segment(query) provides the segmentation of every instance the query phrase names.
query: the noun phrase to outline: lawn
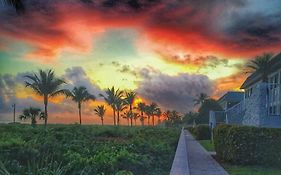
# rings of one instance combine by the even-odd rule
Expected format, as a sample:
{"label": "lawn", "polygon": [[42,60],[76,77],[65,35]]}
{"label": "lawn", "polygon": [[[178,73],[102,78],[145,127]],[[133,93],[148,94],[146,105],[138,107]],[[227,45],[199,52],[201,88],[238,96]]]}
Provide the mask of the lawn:
{"label": "lawn", "polygon": [[210,140],[199,140],[199,143],[208,151],[215,151],[214,146],[213,142],[212,144]]}
{"label": "lawn", "polygon": [[238,166],[226,164],[223,165],[223,166],[230,174],[231,175],[281,175],[281,169],[279,168],[264,167],[254,166]]}
{"label": "lawn", "polygon": [[[222,165],[225,169],[230,175],[281,175],[281,170],[280,168],[266,167],[256,166],[252,166],[232,165],[223,163]],[[214,148],[214,144],[209,141],[211,140],[199,140],[200,144],[208,151],[215,151]]]}
{"label": "lawn", "polygon": [[35,129],[28,125],[0,125],[0,126],[0,164],[0,174],[5,174],[1,171],[7,171],[7,173],[19,175],[33,174],[40,175],[93,175],[91,174],[100,175],[122,175],[129,174],[142,175],[151,174],[149,175],[169,174],[179,136],[180,130],[168,128],[136,127],[90,126],[68,125],[49,125],[46,132],[43,126],[37,126]]}

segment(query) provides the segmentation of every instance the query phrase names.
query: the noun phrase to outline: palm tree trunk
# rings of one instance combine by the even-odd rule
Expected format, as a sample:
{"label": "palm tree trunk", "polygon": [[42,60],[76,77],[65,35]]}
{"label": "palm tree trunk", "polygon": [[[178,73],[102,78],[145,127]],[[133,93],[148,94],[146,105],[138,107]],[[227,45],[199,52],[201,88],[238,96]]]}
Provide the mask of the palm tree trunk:
{"label": "palm tree trunk", "polygon": [[120,112],[121,111],[117,110],[117,124],[119,127],[120,119]]}
{"label": "palm tree trunk", "polygon": [[137,119],[135,117],[134,121],[135,127],[136,125],[136,121]]}
{"label": "palm tree trunk", "polygon": [[154,127],[154,115],[152,115],[152,124]]}
{"label": "palm tree trunk", "polygon": [[81,103],[78,103],[79,117],[80,126],[82,124],[81,117]]}
{"label": "palm tree trunk", "polygon": [[113,107],[113,111],[114,123],[114,127],[116,124],[116,113],[114,108]]}
{"label": "palm tree trunk", "polygon": [[103,120],[103,118],[101,118],[102,126],[104,125]]}
{"label": "palm tree trunk", "polygon": [[46,95],[44,95],[44,102],[45,112],[44,110],[45,114],[45,130],[47,128],[48,114],[47,110],[48,102],[48,96]]}
{"label": "palm tree trunk", "polygon": [[133,124],[133,118],[130,118],[131,122],[131,128]]}
{"label": "palm tree trunk", "polygon": [[144,119],[143,112],[141,112],[141,123],[143,127],[144,125]]}
{"label": "palm tree trunk", "polygon": [[148,127],[150,124],[150,116],[148,116]]}

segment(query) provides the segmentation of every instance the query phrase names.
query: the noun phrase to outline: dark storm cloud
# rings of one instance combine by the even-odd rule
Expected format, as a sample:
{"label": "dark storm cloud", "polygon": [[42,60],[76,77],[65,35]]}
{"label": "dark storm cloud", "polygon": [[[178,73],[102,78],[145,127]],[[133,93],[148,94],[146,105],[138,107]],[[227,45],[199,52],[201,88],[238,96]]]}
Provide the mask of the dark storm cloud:
{"label": "dark storm cloud", "polygon": [[142,97],[151,101],[158,103],[162,107],[166,109],[174,109],[180,112],[184,113],[190,111],[194,106],[193,100],[198,94],[203,92],[209,94],[212,92],[212,84],[208,77],[201,75],[184,74],[180,74],[175,76],[171,76],[159,73],[157,74],[151,75],[149,79],[145,79],[139,83],[139,87],[136,92]]}
{"label": "dark storm cloud", "polygon": [[[61,48],[69,47],[73,48],[77,47],[81,49],[88,45],[79,40],[78,32],[69,31],[69,27],[75,25],[75,21],[79,21],[79,25],[84,25],[88,28],[94,30],[95,27],[107,28],[122,27],[135,27],[141,30],[147,36],[161,44],[165,45],[172,44],[190,50],[202,52],[222,53],[228,55],[250,55],[252,56],[265,51],[277,51],[281,49],[280,32],[280,17],[281,12],[276,10],[278,1],[259,1],[260,6],[255,6],[255,11],[250,9],[258,2],[251,0],[214,0],[210,1],[202,0],[117,0],[96,1],[92,0],[80,1],[73,0],[63,1],[44,1],[26,0],[23,1],[26,11],[24,15],[18,15],[9,8],[0,8],[0,18],[1,22],[0,31],[0,35],[6,35],[21,40],[30,44],[35,47],[28,56],[41,56],[52,58],[56,56]],[[264,10],[264,6],[268,8],[269,13]]]}

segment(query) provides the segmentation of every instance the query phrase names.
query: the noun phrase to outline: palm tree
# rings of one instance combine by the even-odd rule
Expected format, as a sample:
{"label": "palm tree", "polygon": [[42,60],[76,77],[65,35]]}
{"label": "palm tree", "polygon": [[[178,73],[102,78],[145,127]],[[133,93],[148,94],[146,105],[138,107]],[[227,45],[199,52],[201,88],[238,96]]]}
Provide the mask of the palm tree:
{"label": "palm tree", "polygon": [[95,114],[100,117],[102,124],[103,126],[104,124],[103,120],[105,120],[103,118],[105,114],[106,110],[105,106],[103,105],[99,105],[101,106],[97,106],[94,110]]}
{"label": "palm tree", "polygon": [[268,76],[270,72],[270,62],[273,55],[272,53],[264,53],[263,55],[255,57],[256,58],[248,62],[249,63],[245,66],[249,69],[250,69],[250,72],[256,72],[261,74],[262,78],[262,82],[268,82]]}
{"label": "palm tree", "polygon": [[126,104],[125,100],[120,97],[117,97],[116,95],[115,103],[115,107],[117,114],[117,125],[121,124],[120,123],[120,111],[121,113],[124,109],[128,108],[126,106]]}
{"label": "palm tree", "polygon": [[74,87],[72,91],[70,92],[69,90],[68,93],[66,95],[68,96],[66,97],[71,97],[73,101],[77,103],[78,105],[79,119],[80,125],[82,124],[81,117],[81,111],[82,103],[90,100],[95,100],[95,96],[91,94],[87,91],[86,87],[81,86],[79,87]]}
{"label": "palm tree", "polygon": [[40,108],[29,107],[31,108],[27,108],[23,110],[23,114],[18,117],[22,120],[31,119],[31,125],[34,127],[36,124],[37,123],[36,118],[39,117],[41,118],[42,116],[43,114],[44,116],[43,111],[42,113]]}
{"label": "palm tree", "polygon": [[145,112],[148,118],[148,125],[150,125],[150,117],[152,117],[152,122],[154,127],[154,115],[157,107],[156,103],[151,103],[151,104],[146,106],[145,108]]}
{"label": "palm tree", "polygon": [[110,90],[109,88],[105,91],[106,95],[100,94],[100,96],[102,96],[107,104],[112,107],[114,120],[114,125],[116,125],[116,103],[117,99],[121,98],[123,95],[123,91],[121,91],[118,89],[115,91],[114,85]]}
{"label": "palm tree", "polygon": [[196,102],[194,103],[195,107],[197,105],[202,105],[205,101],[205,100],[209,98],[209,96],[208,95],[204,93],[199,93],[201,94],[197,95],[197,98],[192,101]]}
{"label": "palm tree", "polygon": [[146,104],[141,102],[142,103],[138,103],[138,108],[137,106],[138,109],[141,113],[140,120],[143,127],[144,125],[144,114],[146,110]]}
{"label": "palm tree", "polygon": [[155,114],[158,118],[158,125],[159,125],[161,121],[160,118],[162,114],[161,109],[160,108],[156,108],[155,113]]}
{"label": "palm tree", "polygon": [[28,80],[31,82],[25,81],[26,87],[30,87],[32,89],[38,94],[41,96],[43,96],[44,102],[45,112],[44,110],[45,118],[44,116],[45,122],[45,127],[46,129],[48,118],[48,109],[47,111],[48,101],[50,97],[53,97],[62,94],[67,94],[65,93],[69,91],[68,90],[62,89],[59,88],[64,84],[65,84],[65,81],[61,79],[55,77],[54,71],[50,69],[50,70],[45,71],[41,70],[40,69],[38,73],[39,74],[27,75],[23,77],[30,79]]}
{"label": "palm tree", "polygon": [[171,113],[171,112],[172,111],[168,110],[164,112],[163,112],[162,116],[163,116],[165,120],[168,120]]}
{"label": "palm tree", "polygon": [[154,127],[155,123],[154,120],[155,122],[154,118],[156,114],[158,108],[156,103],[151,103],[149,107],[151,112],[152,120],[152,124]]}
{"label": "palm tree", "polygon": [[133,113],[133,117],[135,125],[136,127],[137,120],[140,116],[139,113]]}
{"label": "palm tree", "polygon": [[[134,92],[126,92],[125,101],[126,104],[129,105],[129,109],[131,114],[133,115],[133,110],[132,112],[133,108],[132,106],[134,102],[136,97],[136,93]],[[133,116],[130,118],[131,122],[131,126],[132,126]]]}
{"label": "palm tree", "polygon": [[[130,119],[134,118],[133,117],[133,113],[129,110],[125,112],[121,115],[121,116],[126,119],[127,119],[127,123],[129,127],[130,124],[129,123]],[[132,125],[132,120],[131,122],[131,127]]]}

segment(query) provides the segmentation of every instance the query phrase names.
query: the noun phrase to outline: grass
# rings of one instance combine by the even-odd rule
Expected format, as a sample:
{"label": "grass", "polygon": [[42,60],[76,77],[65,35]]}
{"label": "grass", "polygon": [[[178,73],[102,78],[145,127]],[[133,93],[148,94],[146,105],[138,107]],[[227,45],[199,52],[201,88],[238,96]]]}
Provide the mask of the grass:
{"label": "grass", "polygon": [[[253,166],[235,165],[228,164],[222,163],[222,165],[225,169],[230,175],[281,175],[281,169],[279,168],[269,167]],[[214,146],[214,144],[209,141],[211,140],[199,140],[199,143],[208,151],[215,151]]]}
{"label": "grass", "polygon": [[281,175],[281,169],[269,167],[250,166],[240,166],[225,164],[223,164],[223,166],[230,174],[231,175]]}
{"label": "grass", "polygon": [[213,142],[212,144],[210,140],[199,140],[199,143],[208,151],[215,151],[214,146]]}
{"label": "grass", "polygon": [[45,175],[49,174],[72,175],[89,175],[93,174],[98,175],[144,175],[148,174],[153,175],[168,175],[171,167],[178,140],[180,129],[149,127],[135,127],[93,126],[67,125],[49,125],[47,132],[41,124],[34,128],[28,125],[19,124],[15,125],[3,124],[0,127],[0,173],[6,171],[13,175],[24,175],[28,174]]}

